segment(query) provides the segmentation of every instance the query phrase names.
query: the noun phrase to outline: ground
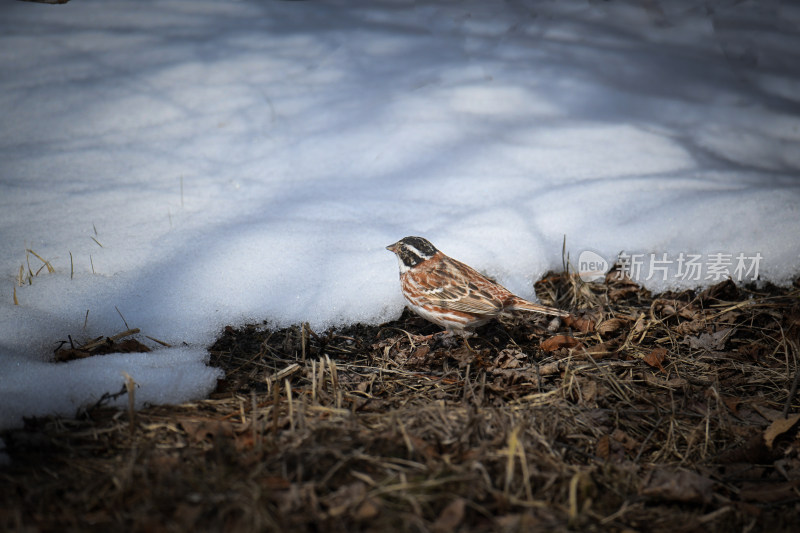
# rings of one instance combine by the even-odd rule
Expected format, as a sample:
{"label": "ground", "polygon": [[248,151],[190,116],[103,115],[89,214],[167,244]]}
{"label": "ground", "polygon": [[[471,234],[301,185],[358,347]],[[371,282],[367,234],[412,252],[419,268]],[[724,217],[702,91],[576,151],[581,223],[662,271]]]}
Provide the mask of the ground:
{"label": "ground", "polygon": [[800,326],[800,280],[789,288],[736,286],[730,280],[700,292],[652,294],[613,272],[601,283],[585,283],[570,274],[550,274],[535,285],[542,302],[573,311],[573,317],[561,321],[535,315],[517,316],[484,326],[466,341],[432,336],[439,328],[409,314],[377,327],[360,325],[320,332],[301,325],[280,329],[264,324],[225,329],[210,350],[210,363],[227,372],[210,399],[188,404],[119,411],[99,405],[71,418],[28,419],[24,428],[3,432],[9,463],[0,468],[0,529],[7,531],[222,531],[684,531],[792,531],[800,514],[800,440],[797,433],[800,405],[795,396]]}

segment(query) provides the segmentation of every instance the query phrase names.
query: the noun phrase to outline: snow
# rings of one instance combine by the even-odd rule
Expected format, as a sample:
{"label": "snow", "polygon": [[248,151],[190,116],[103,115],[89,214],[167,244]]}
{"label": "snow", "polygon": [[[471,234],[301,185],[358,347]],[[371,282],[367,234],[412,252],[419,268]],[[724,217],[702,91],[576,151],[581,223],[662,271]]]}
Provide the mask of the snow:
{"label": "snow", "polygon": [[[407,235],[423,235],[444,251],[492,275],[521,296],[533,298],[532,282],[549,269],[560,269],[563,236],[573,264],[587,250],[611,263],[620,252],[642,258],[642,280],[650,289],[713,284],[713,254],[723,254],[723,271],[733,273],[740,254],[750,268],[758,253],[758,278],[785,285],[798,275],[800,220],[800,8],[786,3],[669,1],[560,2],[404,1],[281,2],[200,0],[115,1],[75,0],[60,6],[8,1],[0,9],[0,277],[0,428],[21,425],[23,416],[73,413],[122,387],[124,371],[137,382],[136,405],[180,402],[207,396],[221,374],[206,365],[208,346],[225,325],[267,321],[280,326],[307,321],[316,329],[356,322],[376,323],[397,317],[403,308],[394,256],[383,247]],[[114,354],[61,364],[50,362],[58,341],[112,335],[126,329],[125,323],[174,346],[143,354]],[[680,269],[679,254],[696,254],[706,269],[696,278]],[[54,266],[16,287],[21,264],[35,273],[42,265],[29,248]],[[671,262],[647,280],[651,254]]]}

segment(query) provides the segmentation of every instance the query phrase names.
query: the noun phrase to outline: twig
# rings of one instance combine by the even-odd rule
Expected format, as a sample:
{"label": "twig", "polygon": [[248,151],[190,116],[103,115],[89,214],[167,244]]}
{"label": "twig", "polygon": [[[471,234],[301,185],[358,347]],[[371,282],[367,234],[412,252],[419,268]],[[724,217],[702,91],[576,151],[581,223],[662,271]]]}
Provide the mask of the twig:
{"label": "twig", "polygon": [[127,323],[127,322],[122,314],[116,305],[115,308],[118,313],[122,319],[126,327],[126,328],[130,329],[130,328]]}
{"label": "twig", "polygon": [[[99,337],[79,347],[80,350],[91,351],[104,344],[110,342],[114,342],[125,337],[136,334],[140,332],[139,328],[132,328],[134,329],[129,329],[113,336],[109,337]],[[88,310],[87,315],[88,317]]]}
{"label": "twig", "polygon": [[170,348],[173,346],[170,344],[155,338],[147,335],[145,335],[145,337],[163,346]]}
{"label": "twig", "polygon": [[[796,365],[795,375],[794,380],[782,412],[783,417],[787,418],[793,401],[800,384],[800,365],[797,365],[797,361],[795,361]],[[792,347],[796,356],[800,351],[795,341],[787,341]]]}

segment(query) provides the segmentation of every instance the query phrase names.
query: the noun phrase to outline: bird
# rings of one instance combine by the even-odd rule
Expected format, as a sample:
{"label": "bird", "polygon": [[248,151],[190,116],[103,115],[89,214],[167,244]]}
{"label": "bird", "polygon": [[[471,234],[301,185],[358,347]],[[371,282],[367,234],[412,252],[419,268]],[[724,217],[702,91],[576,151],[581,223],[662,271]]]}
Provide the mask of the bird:
{"label": "bird", "polygon": [[427,320],[445,328],[447,333],[471,334],[474,329],[501,315],[514,311],[526,311],[567,318],[570,314],[559,309],[534,303],[522,298],[463,263],[444,254],[426,239],[418,236],[408,236],[385,248],[395,253],[398,260],[402,293],[412,310]]}

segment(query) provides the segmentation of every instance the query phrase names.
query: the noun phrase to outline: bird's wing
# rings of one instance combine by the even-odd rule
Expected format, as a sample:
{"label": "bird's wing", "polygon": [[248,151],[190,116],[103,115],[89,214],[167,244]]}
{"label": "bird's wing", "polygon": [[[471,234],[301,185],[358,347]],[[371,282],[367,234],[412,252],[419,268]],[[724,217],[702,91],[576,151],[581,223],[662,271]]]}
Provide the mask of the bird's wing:
{"label": "bird's wing", "polygon": [[470,267],[451,258],[438,264],[437,268],[427,273],[427,286],[422,289],[428,298],[436,300],[437,304],[443,308],[473,314],[494,316],[503,310],[503,304],[504,288],[492,282]]}

